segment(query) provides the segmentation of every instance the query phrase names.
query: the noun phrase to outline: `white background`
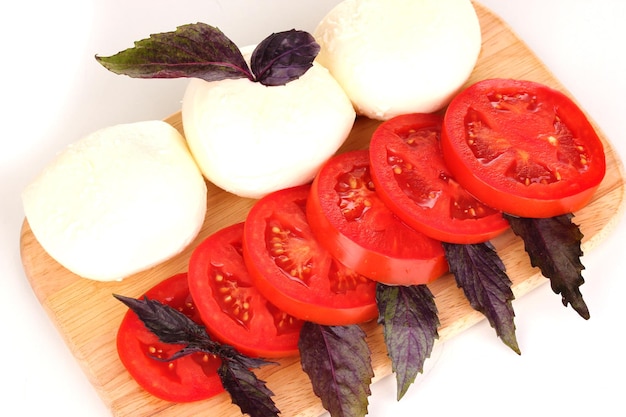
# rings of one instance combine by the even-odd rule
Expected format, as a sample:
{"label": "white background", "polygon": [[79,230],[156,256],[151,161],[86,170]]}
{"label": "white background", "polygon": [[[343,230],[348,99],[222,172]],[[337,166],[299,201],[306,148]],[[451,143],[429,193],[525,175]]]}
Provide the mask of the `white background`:
{"label": "white background", "polygon": [[[0,17],[0,115],[2,119],[0,163],[0,269],[0,333],[0,408],[15,411],[15,415],[80,416],[110,416],[109,410],[103,405],[32,293],[22,270],[18,251],[19,231],[23,216],[19,194],[28,181],[65,145],[101,127],[124,122],[163,118],[179,109],[185,80],[134,80],[107,72],[92,59],[95,54],[111,55],[151,33],[173,30],[178,25],[200,21],[218,26],[238,44],[256,43],[269,33],[294,28],[312,31],[316,23],[338,0],[201,0],[38,0],[7,3]],[[586,322],[570,308],[564,308],[546,284],[515,302],[517,335],[523,354],[518,357],[496,339],[492,329],[484,322],[438,347],[424,374],[400,403],[395,402],[395,381],[389,377],[373,386],[369,416],[454,414],[526,416],[538,413],[545,415],[626,415],[623,399],[626,358],[624,347],[626,280],[625,223],[622,218],[617,231],[597,249],[584,257],[586,283],[581,289],[592,315]],[[483,4],[504,18],[580,102],[626,160],[625,120],[626,66],[624,42],[626,38],[626,2],[619,0],[483,0]]]}

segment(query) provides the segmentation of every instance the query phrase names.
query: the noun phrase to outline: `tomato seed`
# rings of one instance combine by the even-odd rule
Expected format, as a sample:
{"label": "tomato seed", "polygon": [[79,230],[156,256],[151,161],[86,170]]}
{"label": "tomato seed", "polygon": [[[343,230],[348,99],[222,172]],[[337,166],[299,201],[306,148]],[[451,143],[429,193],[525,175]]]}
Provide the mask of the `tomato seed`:
{"label": "tomato seed", "polygon": [[548,141],[551,145],[556,146],[558,145],[558,139],[553,136],[549,136],[548,139]]}

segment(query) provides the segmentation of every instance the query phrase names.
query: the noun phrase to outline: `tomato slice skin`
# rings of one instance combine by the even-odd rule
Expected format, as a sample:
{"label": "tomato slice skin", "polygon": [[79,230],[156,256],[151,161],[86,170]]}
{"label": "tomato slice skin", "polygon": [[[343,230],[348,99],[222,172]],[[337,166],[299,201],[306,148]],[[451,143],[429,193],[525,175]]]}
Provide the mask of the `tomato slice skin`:
{"label": "tomato slice skin", "polygon": [[[224,391],[220,378],[217,373],[222,361],[214,356],[201,353],[194,353],[172,361],[161,361],[153,358],[160,357],[166,360],[185,346],[161,343],[157,337],[145,327],[143,323],[131,309],[124,316],[117,333],[116,344],[119,357],[122,363],[138,384],[149,393],[161,399],[172,402],[192,402],[209,398]],[[172,276],[145,292],[148,298],[160,301],[181,311],[197,323],[202,322],[189,293],[186,272]]]}
{"label": "tomato slice skin", "polygon": [[605,175],[606,165],[602,142],[584,113],[571,99],[561,92],[533,81],[506,79],[488,79],[471,85],[452,100],[445,114],[442,135],[442,148],[445,160],[455,176],[464,187],[487,204],[510,214],[522,217],[540,218],[551,217],[579,210],[589,202]]}
{"label": "tomato slice skin", "polygon": [[220,229],[201,242],[194,250],[190,258],[188,275],[190,292],[200,315],[211,336],[222,343],[233,346],[240,352],[252,357],[278,358],[298,354],[298,342],[300,330],[304,322],[283,312],[269,302],[254,286],[243,260],[242,247],[244,222]]}
{"label": "tomato slice skin", "polygon": [[257,201],[251,209],[245,221],[243,245],[244,261],[258,290],[282,310],[303,320],[325,325],[344,325],[362,323],[376,318],[378,314],[375,297],[376,283],[369,279],[350,270],[335,260],[318,242],[312,232],[306,218],[305,209],[310,189],[309,184],[273,192]]}
{"label": "tomato slice skin", "polygon": [[435,239],[445,242],[463,244],[480,243],[493,238],[508,229],[509,225],[500,212],[479,201],[459,185],[445,162],[441,151],[440,138],[442,117],[436,114],[421,114],[415,113],[398,116],[383,123],[373,133],[370,143],[370,158],[372,178],[379,196],[394,213],[413,228]]}
{"label": "tomato slice skin", "polygon": [[312,184],[306,211],[308,221],[319,242],[340,262],[353,270],[374,280],[390,285],[414,285],[425,284],[434,280],[449,270],[441,243],[422,234],[408,226],[389,210],[376,191],[370,175],[369,151],[365,150],[358,150],[339,154],[329,159],[322,167]]}

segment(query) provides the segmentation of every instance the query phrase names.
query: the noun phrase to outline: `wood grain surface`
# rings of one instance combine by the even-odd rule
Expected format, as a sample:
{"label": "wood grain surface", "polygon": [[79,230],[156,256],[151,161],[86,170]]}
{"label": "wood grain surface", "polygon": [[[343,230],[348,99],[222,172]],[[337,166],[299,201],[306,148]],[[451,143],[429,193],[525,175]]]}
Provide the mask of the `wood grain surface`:
{"label": "wood grain surface", "polygon": [[[155,398],[146,393],[134,382],[118,360],[115,345],[116,330],[127,309],[112,297],[113,292],[137,298],[153,285],[175,273],[186,271],[191,250],[204,238],[221,227],[243,220],[254,200],[238,198],[209,184],[208,212],[202,231],[190,247],[174,259],[120,282],[104,283],[79,278],[56,263],[40,246],[24,220],[20,243],[22,260],[26,274],[37,297],[64,338],[70,350],[114,416],[124,417],[156,416],[160,417],[207,416],[241,416],[239,408],[232,405],[227,393],[208,400],[189,404],[173,404]],[[467,84],[490,77],[506,77],[538,81],[565,91],[562,86],[507,25],[480,4],[474,3],[482,25],[483,47],[476,68]],[[607,139],[599,132],[604,142],[607,161],[607,174],[592,202],[573,218],[584,234],[583,251],[589,251],[608,234],[623,208],[624,178],[621,162]],[[324,411],[318,398],[313,395],[307,376],[301,370],[298,358],[282,359],[278,365],[266,367],[256,372],[276,394],[275,400],[283,416],[319,416]],[[431,284],[440,314],[440,341],[446,340],[484,318],[471,309],[449,274]],[[510,231],[495,239],[494,243],[507,268],[517,298],[546,281],[530,264],[521,242]],[[374,322],[364,326],[367,332],[376,380],[392,372],[380,329]],[[360,117],[342,150],[367,147],[370,134],[379,123]],[[180,113],[166,119],[182,132]],[[495,335],[483,343],[502,343]],[[560,297],[555,295],[555,303],[560,303]]]}

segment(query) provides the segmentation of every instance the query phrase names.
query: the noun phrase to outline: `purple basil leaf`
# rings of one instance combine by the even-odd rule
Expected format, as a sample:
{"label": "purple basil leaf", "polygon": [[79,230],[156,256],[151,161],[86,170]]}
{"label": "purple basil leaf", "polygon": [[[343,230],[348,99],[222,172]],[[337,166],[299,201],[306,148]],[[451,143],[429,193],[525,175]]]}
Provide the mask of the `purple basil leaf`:
{"label": "purple basil leaf", "polygon": [[161,342],[172,344],[203,344],[212,345],[213,343],[207,333],[205,327],[195,322],[184,314],[177,310],[157,300],[153,300],[146,297],[142,299],[136,299],[118,295],[113,296],[119,300],[132,310],[144,324],[148,330],[155,334]]}
{"label": "purple basil leaf", "polygon": [[579,288],[584,282],[582,271],[584,267],[580,260],[583,254],[581,247],[582,234],[578,226],[572,222],[573,214],[566,214],[560,216],[538,219],[522,218],[509,215],[505,215],[514,233],[523,239],[526,251],[529,255],[532,266],[539,267],[543,275],[550,280],[552,290],[557,294],[561,294],[564,307],[571,303],[572,308],[584,319],[589,319],[590,314]]}
{"label": "purple basil leaf", "polygon": [[203,325],[197,323],[183,313],[172,307],[157,300],[150,299],[144,296],[141,300],[114,294],[115,298],[122,302],[134,312],[150,332],[157,336],[161,342],[171,344],[182,344],[186,346],[167,360],[172,360],[199,351],[219,356],[225,360],[235,360],[249,368],[258,368],[266,364],[273,363],[260,358],[251,358],[241,354],[231,346],[212,341]]}
{"label": "purple basil leaf", "polygon": [[218,371],[221,380],[224,387],[229,393],[234,404],[240,407],[242,414],[247,414],[253,417],[277,417],[280,412],[271,397],[274,395],[272,391],[268,389],[264,381],[258,379],[255,374],[244,365],[238,361],[223,361]]}
{"label": "purple basil leaf", "polygon": [[238,47],[217,28],[203,23],[196,23],[178,27],[176,31],[156,34],[152,35],[148,38],[135,42],[135,46],[108,57],[96,56],[96,60],[106,68],[114,73],[126,75],[135,78],[199,78],[208,81],[215,81],[224,79],[243,78],[254,79],[245,60]]}
{"label": "purple basil leaf", "polygon": [[274,86],[283,85],[302,76],[311,66],[320,49],[313,36],[306,32],[293,30],[272,34],[260,43],[255,49],[251,57],[251,67],[257,81],[268,86]]}
{"label": "purple basil leaf", "polygon": [[314,393],[321,398],[323,407],[330,412],[330,416],[351,417],[361,417],[367,415],[368,398],[371,393],[370,388],[371,380],[374,375],[371,364],[371,353],[368,346],[365,333],[358,325],[342,326],[325,326],[306,322],[301,330],[299,342],[302,369],[307,373],[312,384]]}
{"label": "purple basil leaf", "polygon": [[457,244],[443,243],[447,261],[458,285],[462,289],[472,308],[484,314],[502,341],[514,351],[520,355],[520,351],[515,334],[514,314],[512,302],[514,295],[511,289],[512,284],[506,272],[505,267],[494,248],[489,242],[475,244]]}
{"label": "purple basil leaf", "polygon": [[211,340],[204,326],[195,322],[184,314],[172,307],[157,300],[152,300],[146,297],[142,299],[136,299],[114,294],[114,297],[130,308],[150,331],[158,337],[161,342],[165,343],[186,345],[164,361],[172,361],[199,351],[219,356],[222,362],[218,372],[224,386],[231,396],[232,401],[240,407],[243,413],[247,413],[253,417],[277,417],[279,412],[270,396],[274,394],[266,388],[264,381],[259,380],[250,369],[257,368],[270,363],[260,358],[250,358],[237,352],[233,347],[215,342]]}
{"label": "purple basil leaf", "polygon": [[388,353],[392,363],[392,369],[396,373],[397,389],[397,399],[400,400],[414,381],[418,373],[423,372],[424,363],[431,353],[438,335],[437,329],[439,325],[438,313],[433,294],[426,285],[406,286],[388,286],[378,283],[376,296],[379,313],[378,323],[383,325],[384,338]]}

